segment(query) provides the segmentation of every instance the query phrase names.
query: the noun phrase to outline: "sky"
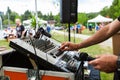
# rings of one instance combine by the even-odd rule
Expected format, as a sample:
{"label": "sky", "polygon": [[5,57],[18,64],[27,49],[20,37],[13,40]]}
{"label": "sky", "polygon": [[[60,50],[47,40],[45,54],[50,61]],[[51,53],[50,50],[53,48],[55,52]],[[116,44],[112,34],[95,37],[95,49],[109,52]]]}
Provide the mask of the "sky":
{"label": "sky", "polygon": [[[23,14],[26,10],[35,11],[35,0],[0,0],[0,11],[4,12],[4,14],[7,10],[8,5],[11,10],[16,12],[20,14]],[[78,12],[83,12],[87,13],[92,12],[98,12],[104,8],[105,6],[109,6],[111,5],[113,0],[78,0]],[[42,12],[43,14],[47,14],[51,12],[54,14],[52,15],[55,15],[59,13],[60,9],[58,0],[37,0],[37,10]]]}

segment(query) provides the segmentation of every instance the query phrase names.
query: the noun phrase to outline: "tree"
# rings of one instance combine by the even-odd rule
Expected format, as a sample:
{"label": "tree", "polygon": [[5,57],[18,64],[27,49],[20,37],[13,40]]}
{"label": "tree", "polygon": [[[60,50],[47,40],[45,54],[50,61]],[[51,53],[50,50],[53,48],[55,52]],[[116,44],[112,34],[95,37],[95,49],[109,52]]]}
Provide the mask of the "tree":
{"label": "tree", "polygon": [[[8,19],[7,19],[3,21],[3,23],[4,25],[8,25]],[[10,20],[10,24],[13,24],[14,22]]]}
{"label": "tree", "polygon": [[58,13],[58,14],[54,16],[54,20],[56,21],[56,26],[60,26],[61,25],[60,20],[60,13]]}
{"label": "tree", "polygon": [[95,17],[100,13],[98,12],[94,12],[96,13],[87,13],[88,20],[89,19],[91,19]]}
{"label": "tree", "polygon": [[54,20],[54,18],[52,14],[52,12],[50,12],[50,14],[48,16],[48,20]]}
{"label": "tree", "polygon": [[60,22],[60,13],[58,13],[58,14],[54,16],[54,20],[58,22]]}
{"label": "tree", "polygon": [[85,25],[87,22],[88,18],[86,14],[84,13],[79,13],[78,16],[78,23]]}
{"label": "tree", "polygon": [[25,11],[23,15],[21,15],[22,17],[22,21],[25,20],[32,18],[32,15],[30,11],[28,9],[27,11]]}
{"label": "tree", "polygon": [[[17,14],[19,13],[13,12],[8,6],[7,11],[5,15],[3,15],[3,24],[7,25],[7,24],[11,23],[9,24],[14,24],[15,23],[15,19],[18,18],[19,18],[21,17]],[[9,17],[9,22],[8,20]],[[4,20],[5,20],[5,21],[4,22]]]}
{"label": "tree", "polygon": [[101,15],[105,16],[109,16],[109,14],[110,8],[107,6],[103,8],[100,12]]}
{"label": "tree", "polygon": [[48,16],[47,15],[43,15],[43,19],[46,20],[48,20]]}
{"label": "tree", "polygon": [[114,0],[110,8],[110,15],[113,19],[117,18],[120,14],[120,9],[119,11],[120,7],[120,0]]}
{"label": "tree", "polygon": [[6,15],[7,14],[9,13],[10,15],[12,11],[8,6],[7,11]]}
{"label": "tree", "polygon": [[38,11],[38,17],[40,18],[44,17],[43,16],[41,12],[42,11]]}
{"label": "tree", "polygon": [[18,14],[19,13],[13,12],[11,12],[10,16],[10,20],[14,22],[15,22],[16,17],[17,18],[20,18]]}

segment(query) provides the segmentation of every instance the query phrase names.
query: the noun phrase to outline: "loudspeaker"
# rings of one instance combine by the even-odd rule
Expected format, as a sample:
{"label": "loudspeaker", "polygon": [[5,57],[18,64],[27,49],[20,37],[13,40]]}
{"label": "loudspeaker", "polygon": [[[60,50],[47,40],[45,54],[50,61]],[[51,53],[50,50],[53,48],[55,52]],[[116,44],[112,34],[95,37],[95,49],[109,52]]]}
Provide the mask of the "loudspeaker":
{"label": "loudspeaker", "polygon": [[61,23],[73,23],[77,22],[77,5],[78,1],[76,0],[60,0],[60,19]]}

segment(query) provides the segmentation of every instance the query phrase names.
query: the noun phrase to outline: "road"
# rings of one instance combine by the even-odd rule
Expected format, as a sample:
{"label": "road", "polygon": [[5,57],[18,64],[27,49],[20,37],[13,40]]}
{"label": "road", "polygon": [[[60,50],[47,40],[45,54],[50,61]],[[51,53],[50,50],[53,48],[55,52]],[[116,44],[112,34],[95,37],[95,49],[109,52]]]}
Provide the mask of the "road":
{"label": "road", "polygon": [[[99,45],[107,47],[111,47],[112,49],[112,38],[109,38],[109,39],[99,44]],[[91,36],[80,34],[75,34],[71,33],[71,37],[74,37],[74,34],[76,38],[80,38],[84,40],[90,37]],[[59,34],[68,35],[68,33],[66,32],[56,30],[52,31],[55,32]]]}

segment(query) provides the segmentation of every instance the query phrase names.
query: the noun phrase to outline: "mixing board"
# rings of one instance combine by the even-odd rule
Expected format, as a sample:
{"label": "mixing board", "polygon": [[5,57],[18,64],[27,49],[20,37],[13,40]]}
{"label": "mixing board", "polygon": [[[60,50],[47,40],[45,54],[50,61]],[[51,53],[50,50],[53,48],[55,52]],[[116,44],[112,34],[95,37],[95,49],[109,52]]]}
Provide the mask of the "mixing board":
{"label": "mixing board", "polygon": [[[15,39],[10,41],[10,47],[11,47],[31,58],[34,59],[37,57],[37,58],[42,66],[48,69],[58,71],[71,72],[75,72],[78,68],[78,67],[80,64],[80,62],[75,59],[74,56],[79,56],[78,53],[79,52],[73,51],[64,51],[64,52],[59,50],[59,48],[60,44],[57,42],[49,38],[45,37],[44,37],[40,39],[31,38],[33,39],[26,38],[24,39]],[[34,46],[35,48],[32,47]],[[36,55],[35,53],[36,50]]]}

